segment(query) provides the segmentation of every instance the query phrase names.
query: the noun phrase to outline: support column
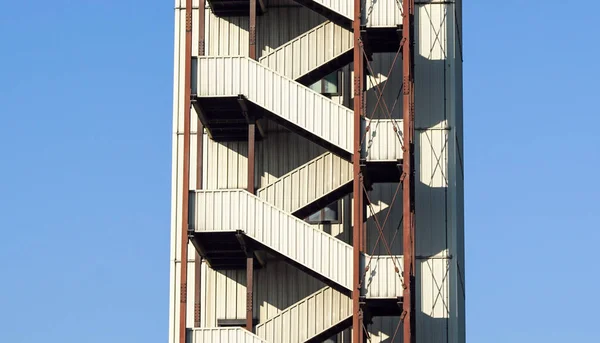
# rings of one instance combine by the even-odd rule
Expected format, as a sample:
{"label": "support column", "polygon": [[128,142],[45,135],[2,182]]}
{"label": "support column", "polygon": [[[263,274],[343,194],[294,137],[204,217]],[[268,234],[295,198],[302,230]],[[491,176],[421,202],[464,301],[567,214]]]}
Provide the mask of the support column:
{"label": "support column", "polygon": [[[201,327],[201,273],[202,259],[197,250],[195,256],[194,271],[195,275],[194,292],[194,327]],[[204,128],[202,123],[199,119],[197,122],[197,131],[196,135],[197,139],[197,148],[196,185],[196,189],[201,190],[203,187],[203,138]],[[199,17],[198,26],[199,30],[198,45],[198,56],[204,56],[205,52],[205,0],[200,0],[199,7]]]}
{"label": "support column", "polygon": [[[250,193],[254,194],[255,190],[255,128],[256,124],[253,118],[249,123],[248,128],[248,177],[247,188]],[[247,286],[246,323],[246,329],[251,332],[253,331],[253,257],[249,256],[247,259]],[[250,0],[249,29],[249,58],[256,60],[257,58],[256,43],[256,0]]]}
{"label": "support column", "polygon": [[255,132],[256,124],[253,119],[248,126],[248,175],[247,188],[248,192],[255,194]]}
{"label": "support column", "polygon": [[403,126],[404,134],[403,157],[403,173],[402,177],[403,195],[403,246],[404,264],[403,277],[404,281],[403,302],[403,343],[415,343],[415,246],[415,216],[414,193],[414,178],[415,174],[414,163],[414,89],[413,61],[414,55],[413,49],[414,15],[414,0],[403,0],[403,34],[402,38],[403,60]]}
{"label": "support column", "polygon": [[257,5],[256,0],[250,0],[249,28],[249,57],[252,59],[257,60],[256,41],[256,9]]}
{"label": "support column", "polygon": [[363,60],[362,46],[360,37],[361,9],[361,0],[354,0],[354,19],[353,23],[354,39],[354,106],[354,113],[353,124],[354,128],[353,137],[353,158],[352,156],[353,167],[353,273],[352,305],[353,309],[352,330],[352,343],[362,343],[364,338],[363,327],[363,314],[360,302],[360,282],[361,274],[360,267],[361,249],[363,241],[363,220],[362,215],[363,205],[363,195],[362,178],[360,165],[361,139],[361,119],[363,104]]}
{"label": "support column", "polygon": [[252,256],[248,256],[247,259],[247,263],[246,267],[247,275],[246,295],[247,299],[246,310],[246,329],[251,332],[253,332],[253,272],[254,260]]}
{"label": "support column", "polygon": [[187,268],[188,252],[189,190],[190,158],[190,131],[191,109],[191,66],[192,22],[192,0],[186,0],[186,25],[184,67],[185,71],[184,80],[184,112],[183,110],[184,129],[182,185],[181,194],[181,239],[180,243],[181,247],[180,264],[181,262],[180,279],[179,330],[179,343],[185,343],[187,335]]}

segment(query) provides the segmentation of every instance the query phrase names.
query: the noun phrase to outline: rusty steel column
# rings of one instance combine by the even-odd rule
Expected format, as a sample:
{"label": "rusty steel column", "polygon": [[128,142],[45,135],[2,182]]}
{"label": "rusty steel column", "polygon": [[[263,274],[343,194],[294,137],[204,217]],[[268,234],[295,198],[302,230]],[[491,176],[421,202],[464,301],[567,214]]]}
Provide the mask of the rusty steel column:
{"label": "rusty steel column", "polygon": [[257,59],[256,38],[256,14],[257,16],[256,9],[257,5],[256,0],[250,0],[250,4],[249,27],[249,57],[255,60]]}
{"label": "rusty steel column", "polygon": [[[253,118],[249,123],[248,128],[248,177],[247,186],[248,192],[254,194],[255,190],[255,123]],[[251,332],[253,331],[253,257],[247,257],[247,279],[246,294],[247,298],[246,309],[246,329]],[[256,43],[256,0],[250,0],[249,29],[249,58],[256,60],[257,58]]]}
{"label": "rusty steel column", "polygon": [[[196,250],[195,255],[194,272],[195,276],[194,291],[194,327],[201,327],[201,274],[202,258]],[[201,121],[197,119],[197,131],[196,135],[197,139],[197,147],[196,184],[196,189],[201,190],[203,187],[203,136],[204,128]],[[204,56],[205,52],[205,0],[200,0],[199,7],[199,17],[198,26],[199,30],[198,43],[198,56]]]}
{"label": "rusty steel column", "polygon": [[253,121],[251,121],[248,126],[248,175],[247,188],[248,192],[255,194],[255,131],[256,123]]}
{"label": "rusty steel column", "polygon": [[354,50],[353,54],[354,68],[354,100],[353,104],[354,110],[353,131],[353,154],[352,158],[353,168],[353,278],[352,301],[353,312],[352,327],[352,343],[362,343],[364,335],[363,330],[363,315],[360,303],[360,267],[361,249],[363,241],[362,226],[362,202],[363,204],[362,178],[360,166],[361,136],[361,117],[363,105],[363,76],[364,72],[363,59],[363,54],[361,48],[360,30],[361,18],[361,0],[354,0],[354,16],[353,20],[354,42]]}
{"label": "rusty steel column", "polygon": [[403,343],[415,343],[415,230],[414,179],[415,175],[414,158],[414,89],[413,60],[414,54],[413,50],[414,14],[414,0],[403,0],[403,31],[402,36],[403,48],[403,129],[404,133],[403,156],[403,173],[402,177],[403,193],[403,246],[404,264],[403,277],[404,281],[403,302]]}
{"label": "rusty steel column", "polygon": [[192,37],[192,0],[186,0],[186,9],[185,7],[186,19],[185,54],[184,97],[184,132],[183,155],[183,176],[181,194],[181,236],[181,253],[180,257],[181,263],[180,286],[179,330],[179,343],[185,343],[187,334],[187,268],[188,252],[189,190],[190,158],[190,131],[191,109],[191,69]]}
{"label": "rusty steel column", "polygon": [[246,289],[247,287],[246,296],[247,296],[246,303],[247,301],[246,308],[246,329],[251,332],[253,331],[253,270],[254,260],[252,256],[248,256],[246,260],[247,260],[246,266],[247,276],[247,282]]}

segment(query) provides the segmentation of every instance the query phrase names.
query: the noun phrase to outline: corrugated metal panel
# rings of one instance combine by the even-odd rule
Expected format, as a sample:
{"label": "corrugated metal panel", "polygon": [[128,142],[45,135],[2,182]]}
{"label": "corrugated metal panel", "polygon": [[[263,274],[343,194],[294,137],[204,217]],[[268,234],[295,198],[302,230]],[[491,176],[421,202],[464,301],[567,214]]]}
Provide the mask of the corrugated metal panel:
{"label": "corrugated metal panel", "polygon": [[[370,266],[363,284],[363,294],[368,298],[394,298],[402,296],[403,288],[403,280],[402,276],[403,264],[403,256],[371,256],[366,255],[362,263],[363,266]],[[398,267],[398,272],[395,271]]]}
{"label": "corrugated metal panel", "polygon": [[366,134],[366,138],[363,144],[363,156],[366,160],[371,162],[384,161],[398,161],[402,159],[402,153],[403,127],[402,120],[390,119],[387,120],[381,119],[379,120],[372,120],[367,122],[369,126],[369,130]]}
{"label": "corrugated metal panel", "polygon": [[[366,87],[366,101],[367,105],[366,114],[368,118],[377,119],[390,119],[390,115],[386,111],[391,111],[391,119],[402,119],[402,114],[403,102],[401,89],[403,76],[401,55],[396,58],[396,53],[377,53],[373,55],[373,60],[369,63],[373,73],[367,76]],[[378,101],[379,95],[378,87],[383,93],[383,98]]]}
{"label": "corrugated metal panel", "polygon": [[[313,159],[324,152],[323,148],[298,135],[286,130],[282,131],[268,132],[264,140],[256,142],[255,163],[256,186],[262,187],[275,181],[281,176]],[[247,188],[247,142],[214,142],[205,133],[204,142],[203,185],[205,189]]]}
{"label": "corrugated metal panel", "polygon": [[308,339],[315,336],[352,315],[352,305],[351,298],[329,287],[325,287],[303,299],[275,316],[256,326],[256,332],[258,336],[270,342],[303,342]]}
{"label": "corrugated metal panel", "polygon": [[284,175],[272,183],[257,191],[258,196],[276,207],[286,212],[292,213],[297,210],[352,181],[353,177],[352,172],[352,164],[331,153],[326,153],[295,169]]}
{"label": "corrugated metal panel", "polygon": [[268,343],[257,336],[246,330],[241,328],[194,328],[192,331],[193,342],[196,343]]}
{"label": "corrugated metal panel", "polygon": [[[270,8],[257,22],[257,41],[258,55],[267,54],[282,45],[325,21],[323,17],[307,8],[301,7],[282,7],[280,8]],[[206,55],[211,56],[244,55],[248,55],[249,47],[249,36],[248,32],[249,24],[248,17],[219,17],[214,15],[208,7],[205,11]],[[198,39],[197,33],[193,39]]]}
{"label": "corrugated metal panel", "polygon": [[295,80],[343,54],[353,49],[353,33],[332,22],[328,21],[315,27],[309,31],[282,45],[268,54],[262,56],[259,60],[259,62],[291,79]]}
{"label": "corrugated metal panel", "polygon": [[[374,317],[371,324],[368,327],[369,335],[370,333],[369,343],[401,343],[403,340],[402,328],[402,324],[399,317]],[[421,337],[419,337],[417,341],[421,343]],[[445,342],[445,340],[437,342]]]}
{"label": "corrugated metal panel", "polygon": [[[369,193],[369,197],[372,203],[367,209],[367,220],[366,224],[367,232],[367,252],[376,255],[387,255],[389,254],[381,239],[379,239],[379,231],[373,215],[376,215],[381,225],[384,225],[383,230],[383,234],[390,247],[392,254],[398,255],[402,254],[402,191],[401,186],[397,183],[375,183],[373,188]],[[389,219],[384,223],[386,216]],[[395,195],[395,200],[393,201]]]}
{"label": "corrugated metal panel", "polygon": [[241,94],[246,95],[248,99],[293,125],[302,128],[308,132],[349,153],[352,151],[353,111],[340,105],[302,85],[277,73],[246,57],[198,57],[199,80],[198,92],[200,97],[215,97],[224,96],[235,97]]}
{"label": "corrugated metal panel", "polygon": [[351,261],[352,247],[345,243],[280,210],[261,199],[245,191],[237,190],[221,190],[217,191],[196,191],[196,209],[194,229],[198,232],[232,232],[240,230],[253,239],[305,267],[310,269],[345,288],[351,289],[352,276]]}
{"label": "corrugated metal panel", "polygon": [[[266,266],[255,271],[255,285],[253,301],[254,317],[263,322],[279,313],[303,298],[324,287],[324,283],[283,261],[272,260],[269,256]],[[244,319],[246,312],[246,270],[217,271],[210,269],[205,263],[203,267],[202,312],[202,327],[216,327],[218,319]]]}
{"label": "corrugated metal panel", "polygon": [[325,18],[313,11],[305,7],[284,7],[280,8],[270,8],[265,15],[261,16],[257,22],[257,39],[258,55],[261,56],[270,53],[274,50],[324,22]]}
{"label": "corrugated metal panel", "polygon": [[383,27],[394,27],[402,24],[402,1],[398,0],[364,0],[364,7],[366,10],[362,12],[362,24],[372,28]]}

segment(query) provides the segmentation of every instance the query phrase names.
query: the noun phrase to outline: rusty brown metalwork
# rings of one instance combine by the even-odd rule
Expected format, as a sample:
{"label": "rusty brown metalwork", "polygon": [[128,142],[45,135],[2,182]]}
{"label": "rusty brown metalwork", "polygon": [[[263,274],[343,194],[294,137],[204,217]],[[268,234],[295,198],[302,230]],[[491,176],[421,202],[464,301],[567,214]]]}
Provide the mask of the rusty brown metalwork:
{"label": "rusty brown metalwork", "polygon": [[249,28],[249,57],[255,60],[257,59],[256,38],[256,15],[257,17],[256,9],[257,5],[255,0],[250,0]]}
{"label": "rusty brown metalwork", "polygon": [[256,125],[254,121],[253,121],[248,124],[248,175],[247,188],[248,192],[254,194],[255,190],[255,129]]}
{"label": "rusty brown metalwork", "polygon": [[363,221],[362,214],[363,192],[360,158],[361,154],[361,110],[363,107],[363,75],[364,75],[360,25],[361,21],[361,0],[354,0],[354,19],[353,23],[354,39],[354,50],[353,54],[354,68],[354,111],[353,154],[352,158],[353,168],[353,278],[352,301],[353,312],[352,325],[352,342],[357,343],[362,343],[364,338],[363,327],[363,316],[360,299],[361,279],[360,263],[361,251],[363,240]]}
{"label": "rusty brown metalwork", "polygon": [[247,259],[246,268],[247,272],[246,299],[246,329],[251,332],[253,331],[253,272],[254,258],[250,255]]}
{"label": "rusty brown metalwork", "polygon": [[403,155],[403,173],[402,177],[403,191],[403,246],[404,264],[403,277],[404,281],[403,302],[403,343],[415,343],[415,337],[415,259],[415,217],[414,194],[414,103],[413,46],[414,0],[404,0],[403,5],[403,28],[402,32],[403,72],[403,130],[404,134]]}
{"label": "rusty brown metalwork", "polygon": [[185,14],[186,18],[185,53],[184,98],[184,126],[183,163],[183,176],[181,194],[181,236],[181,250],[180,261],[181,265],[180,284],[179,332],[179,342],[182,343],[186,342],[187,330],[186,324],[187,318],[187,270],[188,248],[189,190],[190,158],[190,131],[191,109],[191,71],[192,39],[192,0],[186,0]]}

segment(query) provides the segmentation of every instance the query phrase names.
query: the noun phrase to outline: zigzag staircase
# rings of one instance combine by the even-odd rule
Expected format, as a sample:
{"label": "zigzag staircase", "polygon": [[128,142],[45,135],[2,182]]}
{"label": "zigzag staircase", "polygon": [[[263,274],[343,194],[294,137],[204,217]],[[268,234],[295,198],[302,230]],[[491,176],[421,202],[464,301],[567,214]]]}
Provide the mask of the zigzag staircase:
{"label": "zigzag staircase", "polygon": [[321,155],[284,175],[270,184],[257,190],[257,196],[280,209],[300,218],[304,218],[352,191],[353,172],[351,163],[329,152]]}
{"label": "zigzag staircase", "polygon": [[[351,325],[352,247],[301,219],[352,192],[352,169],[353,111],[312,90],[306,86],[351,62],[353,47],[352,33],[348,30],[352,21],[352,3],[343,0],[296,1],[319,12],[330,20],[299,36],[256,61],[242,56],[199,57],[195,59],[192,91],[195,110],[213,141],[247,140],[247,123],[257,118],[265,117],[325,148],[329,151],[282,176],[270,184],[258,189],[255,195],[243,190],[219,190],[193,191],[190,198],[190,234],[196,248],[213,269],[236,269],[245,266],[246,248],[265,251],[286,261],[325,283],[325,287],[256,326],[257,337],[239,329],[194,331],[197,337],[212,337],[212,341],[277,342],[319,342],[340,332]],[[368,167],[399,162],[402,155],[401,132],[393,129],[403,127],[399,121],[362,119],[361,129],[366,135],[362,158]],[[397,302],[402,293],[401,269],[402,256],[371,257],[363,253],[361,263],[363,268],[369,263],[369,273],[363,283],[362,293],[368,298],[386,302]],[[390,169],[386,166],[373,182],[399,179],[399,170],[386,175]],[[235,11],[229,6],[235,3],[221,0],[210,0],[211,7]],[[303,51],[315,51],[308,59],[295,59]],[[261,138],[264,133],[257,131],[257,137]]]}
{"label": "zigzag staircase", "polygon": [[[265,66],[282,74],[287,77],[305,85],[311,84],[321,79],[330,73],[339,69],[352,62],[354,41],[352,32],[330,21],[327,21],[279,47],[273,51],[259,58],[259,62]],[[307,58],[303,58],[309,50],[313,52]]]}
{"label": "zigzag staircase", "polygon": [[288,342],[292,343],[307,342],[321,342],[350,326],[352,317],[352,307],[351,298],[330,287],[325,287],[301,300],[264,322],[256,326],[256,334],[267,341],[272,342]]}

